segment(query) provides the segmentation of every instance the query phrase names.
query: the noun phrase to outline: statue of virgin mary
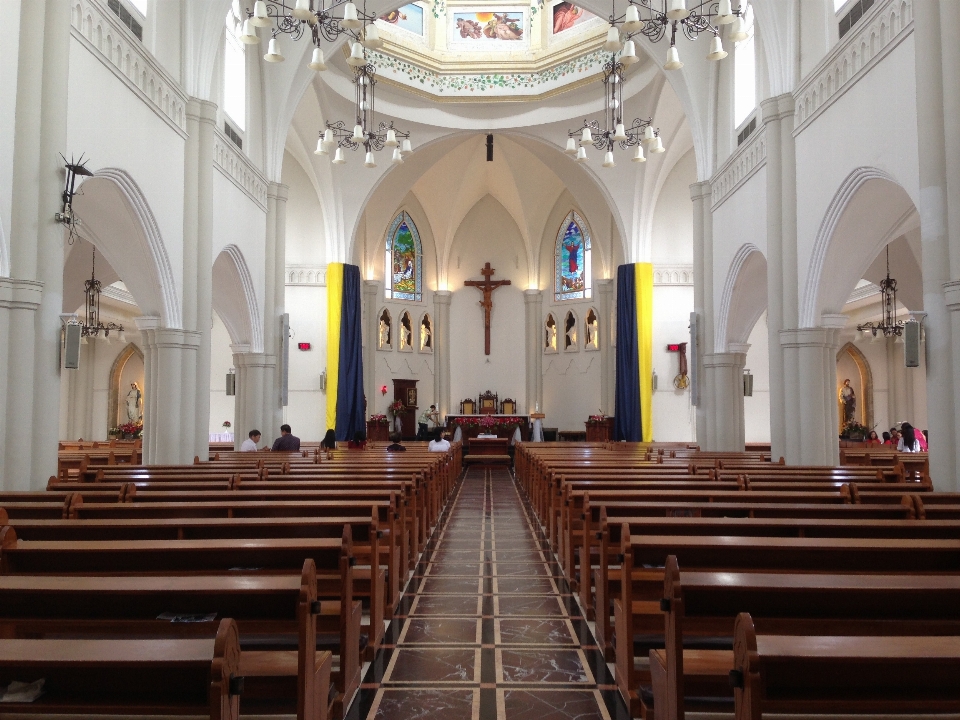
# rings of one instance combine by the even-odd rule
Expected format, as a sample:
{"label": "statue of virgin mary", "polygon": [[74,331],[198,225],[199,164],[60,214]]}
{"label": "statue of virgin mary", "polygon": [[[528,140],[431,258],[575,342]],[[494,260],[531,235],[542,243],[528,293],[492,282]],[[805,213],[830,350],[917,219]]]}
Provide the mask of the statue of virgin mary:
{"label": "statue of virgin mary", "polygon": [[127,417],[129,422],[138,422],[142,417],[142,394],[137,382],[132,382],[125,400]]}

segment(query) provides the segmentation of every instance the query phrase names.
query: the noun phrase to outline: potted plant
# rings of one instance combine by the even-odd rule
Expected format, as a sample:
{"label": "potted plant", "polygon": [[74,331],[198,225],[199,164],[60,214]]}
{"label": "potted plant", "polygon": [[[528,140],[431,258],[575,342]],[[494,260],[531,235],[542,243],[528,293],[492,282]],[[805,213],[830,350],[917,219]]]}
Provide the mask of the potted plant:
{"label": "potted plant", "polygon": [[389,433],[389,420],[385,414],[373,414],[367,421],[367,439],[370,441],[387,441]]}
{"label": "potted plant", "polygon": [[869,433],[869,428],[862,424],[855,421],[845,424],[839,438],[852,441],[864,441]]}
{"label": "potted plant", "polygon": [[136,439],[141,437],[143,428],[142,422],[132,423],[128,423],[122,424],[116,429],[120,432],[122,439]]}

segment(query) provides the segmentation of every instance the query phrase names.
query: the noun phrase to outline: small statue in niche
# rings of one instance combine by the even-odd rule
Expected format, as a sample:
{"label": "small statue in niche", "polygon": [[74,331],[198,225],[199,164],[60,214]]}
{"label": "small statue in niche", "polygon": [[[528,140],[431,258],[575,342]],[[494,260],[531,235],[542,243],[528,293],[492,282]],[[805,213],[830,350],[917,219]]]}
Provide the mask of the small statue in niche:
{"label": "small statue in niche", "polygon": [[856,420],[857,401],[856,394],[849,379],[845,379],[838,395],[841,407],[842,421],[843,426]]}
{"label": "small statue in niche", "polygon": [[404,311],[400,318],[401,327],[400,336],[400,350],[407,350],[412,348],[412,324],[410,316],[408,312]]}
{"label": "small statue in niche", "polygon": [[585,324],[585,346],[594,349],[598,348],[598,319],[593,309],[590,309],[587,316]]}
{"label": "small statue in niche", "polygon": [[390,347],[392,343],[391,333],[392,329],[392,322],[388,311],[384,310],[379,319],[379,327],[378,346],[379,348]]}
{"label": "small statue in niche", "polygon": [[565,350],[574,349],[577,347],[577,338],[576,319],[572,312],[568,312],[565,319]]}
{"label": "small statue in niche", "polygon": [[547,318],[545,325],[545,334],[544,349],[548,351],[556,351],[557,347],[557,332],[556,323],[551,313]]}
{"label": "small statue in niche", "polygon": [[429,314],[425,314],[421,321],[420,330],[420,352],[432,352],[433,348],[432,325]]}

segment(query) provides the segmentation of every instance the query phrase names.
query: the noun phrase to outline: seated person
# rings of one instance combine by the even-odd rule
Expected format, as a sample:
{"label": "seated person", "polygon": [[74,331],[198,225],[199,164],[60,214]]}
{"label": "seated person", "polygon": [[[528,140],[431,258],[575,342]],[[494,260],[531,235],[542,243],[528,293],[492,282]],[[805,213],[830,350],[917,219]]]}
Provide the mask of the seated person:
{"label": "seated person", "polygon": [[869,446],[878,446],[882,444],[875,430],[871,430],[868,436],[866,443]]}
{"label": "seated person", "polygon": [[337,443],[335,429],[328,429],[324,437],[321,442],[321,448],[331,450],[336,449]]}
{"label": "seated person", "polygon": [[276,439],[272,447],[272,451],[289,452],[300,451],[300,439],[291,434],[291,427],[287,424],[283,424],[280,429],[282,435]]}
{"label": "seated person", "polygon": [[434,433],[433,438],[428,444],[428,450],[431,452],[445,452],[449,451],[451,446],[450,442],[443,437],[441,432],[438,428]]}
{"label": "seated person", "polygon": [[352,440],[348,441],[347,445],[348,449],[365,449],[366,445],[366,437],[364,431],[356,431]]}
{"label": "seated person", "polygon": [[259,430],[254,429],[249,432],[248,437],[241,445],[240,450],[242,452],[254,452],[258,451],[258,444],[261,438],[261,434]]}
{"label": "seated person", "polygon": [[388,452],[399,452],[406,451],[406,448],[400,443],[401,439],[400,433],[395,432],[390,434],[389,439],[391,440],[391,444],[386,448]]}

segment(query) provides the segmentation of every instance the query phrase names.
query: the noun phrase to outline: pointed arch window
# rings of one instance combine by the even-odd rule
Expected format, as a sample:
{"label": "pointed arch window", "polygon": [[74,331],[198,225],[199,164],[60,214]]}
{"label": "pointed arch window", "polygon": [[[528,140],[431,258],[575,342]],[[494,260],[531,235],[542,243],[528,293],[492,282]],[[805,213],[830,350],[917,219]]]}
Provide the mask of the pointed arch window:
{"label": "pointed arch window", "polygon": [[592,262],[591,239],[588,227],[581,216],[576,211],[571,211],[564,220],[558,232],[555,249],[555,300],[585,299],[592,297]]}
{"label": "pointed arch window", "polygon": [[394,219],[389,228],[386,238],[384,261],[385,295],[386,299],[395,299],[410,300],[418,302],[422,301],[422,248],[419,233],[412,219],[406,212],[402,212]]}

